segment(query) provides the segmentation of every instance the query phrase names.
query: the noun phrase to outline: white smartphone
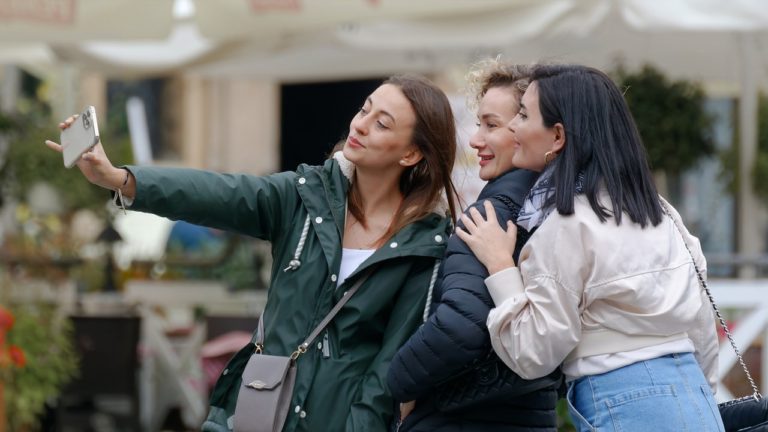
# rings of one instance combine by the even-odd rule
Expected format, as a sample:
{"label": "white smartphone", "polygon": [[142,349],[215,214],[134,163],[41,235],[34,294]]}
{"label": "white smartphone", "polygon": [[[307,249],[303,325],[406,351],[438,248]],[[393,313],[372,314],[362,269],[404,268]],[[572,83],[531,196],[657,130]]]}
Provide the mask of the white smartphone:
{"label": "white smartphone", "polygon": [[95,109],[93,106],[87,106],[75,121],[66,129],[61,132],[60,137],[61,143],[63,150],[63,158],[65,167],[69,168],[73,167],[83,154],[88,151],[99,142],[99,132]]}

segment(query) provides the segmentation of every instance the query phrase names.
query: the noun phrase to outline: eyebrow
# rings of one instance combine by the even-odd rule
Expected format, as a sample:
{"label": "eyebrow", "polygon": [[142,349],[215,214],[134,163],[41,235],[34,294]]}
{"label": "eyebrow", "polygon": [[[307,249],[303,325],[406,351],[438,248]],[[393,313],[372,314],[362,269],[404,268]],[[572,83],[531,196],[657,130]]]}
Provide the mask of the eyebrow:
{"label": "eyebrow", "polygon": [[[394,116],[385,110],[379,109],[379,111],[383,114],[387,116],[392,120],[394,126],[397,123]],[[367,103],[368,101],[372,106],[373,102],[370,96],[366,98]]]}
{"label": "eyebrow", "polygon": [[501,116],[495,113],[485,113],[480,116],[480,119],[497,118],[501,118]]}

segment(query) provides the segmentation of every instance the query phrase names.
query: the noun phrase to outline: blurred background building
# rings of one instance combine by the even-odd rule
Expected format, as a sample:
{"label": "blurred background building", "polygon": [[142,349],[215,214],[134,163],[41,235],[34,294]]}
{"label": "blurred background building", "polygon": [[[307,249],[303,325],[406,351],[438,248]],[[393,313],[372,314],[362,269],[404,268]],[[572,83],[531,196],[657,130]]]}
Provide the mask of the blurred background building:
{"label": "blurred background building", "polygon": [[[456,112],[462,152],[454,177],[470,203],[480,189],[473,151],[466,146],[476,120],[465,103],[464,76],[472,62],[496,56],[515,62],[577,62],[604,69],[625,85],[628,99],[653,92],[641,83],[665,83],[657,95],[662,102],[671,88],[696,101],[707,121],[684,116],[682,107],[652,100],[660,117],[647,130],[661,129],[665,119],[697,128],[704,141],[685,144],[680,136],[646,137],[662,190],[681,212],[688,226],[702,241],[716,290],[740,326],[743,348],[753,346],[755,363],[768,364],[764,346],[768,312],[768,288],[763,280],[768,268],[768,100],[763,96],[768,88],[768,6],[761,0],[187,0],[0,0],[0,173],[3,179],[0,211],[1,303],[21,303],[20,287],[42,278],[39,298],[54,299],[63,315],[80,317],[72,331],[88,335],[88,316],[113,311],[112,317],[141,316],[142,338],[131,332],[136,322],[127,320],[121,330],[141,348],[137,377],[138,387],[123,386],[122,412],[144,431],[167,428],[175,408],[181,424],[192,428],[205,412],[206,368],[195,358],[204,342],[234,329],[250,331],[248,318],[258,315],[269,269],[268,245],[137,213],[117,214],[105,207],[103,194],[63,171],[56,156],[28,149],[56,136],[55,123],[87,105],[96,106],[105,147],[114,162],[182,166],[261,175],[294,168],[300,163],[320,163],[348,130],[348,120],[383,77],[398,73],[421,73],[433,79],[449,94]],[[212,360],[227,353],[226,344],[206,347]],[[733,362],[724,350],[721,373],[726,382]],[[176,289],[187,294],[185,304],[174,304]],[[65,431],[67,422],[61,403],[57,423]],[[756,372],[765,391],[768,376]],[[76,399],[71,412],[87,406]],[[88,388],[82,376],[78,391]],[[738,382],[728,387],[739,394]]]}

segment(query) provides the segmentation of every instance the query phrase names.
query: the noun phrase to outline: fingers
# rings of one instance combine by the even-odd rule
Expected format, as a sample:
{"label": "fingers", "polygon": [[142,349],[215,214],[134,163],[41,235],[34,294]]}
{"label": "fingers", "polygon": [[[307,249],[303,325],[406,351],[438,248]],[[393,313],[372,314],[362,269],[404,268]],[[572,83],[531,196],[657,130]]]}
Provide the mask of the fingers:
{"label": "fingers", "polygon": [[401,420],[405,418],[412,412],[415,407],[415,401],[411,401],[409,402],[401,403],[400,406]]}
{"label": "fingers", "polygon": [[69,117],[62,122],[58,124],[58,127],[63,130],[66,129],[71,126],[71,125],[79,116],[80,115],[76,114]]}
{"label": "fingers", "polygon": [[86,161],[93,162],[97,161],[96,155],[95,154],[92,150],[88,150],[82,154],[81,158]]}
{"label": "fingers", "polygon": [[485,222],[485,218],[482,215],[475,207],[470,207],[469,212],[471,216],[474,223],[479,225],[483,222]]}
{"label": "fingers", "polygon": [[53,150],[59,152],[60,154],[63,150],[61,145],[55,142],[48,140],[45,141],[46,146]]}
{"label": "fingers", "polygon": [[514,221],[510,220],[507,223],[506,235],[511,239],[513,244],[515,243],[517,238],[518,228]]}
{"label": "fingers", "polygon": [[[477,231],[477,226],[473,220],[465,214],[461,214],[461,220],[465,228],[469,233],[473,233]],[[458,226],[456,230],[460,229]]]}
{"label": "fingers", "polygon": [[514,221],[510,220],[508,220],[507,223],[507,230],[506,230],[508,234],[514,234],[516,237],[517,231],[517,226]]}
{"label": "fingers", "polygon": [[486,215],[488,222],[491,222],[495,224],[498,224],[496,213],[494,208],[492,204],[489,200],[485,200],[484,202],[484,206],[486,213]]}
{"label": "fingers", "polygon": [[455,230],[455,235],[457,235],[460,239],[466,243],[468,243],[472,238],[472,236],[463,229],[461,227],[457,227]]}

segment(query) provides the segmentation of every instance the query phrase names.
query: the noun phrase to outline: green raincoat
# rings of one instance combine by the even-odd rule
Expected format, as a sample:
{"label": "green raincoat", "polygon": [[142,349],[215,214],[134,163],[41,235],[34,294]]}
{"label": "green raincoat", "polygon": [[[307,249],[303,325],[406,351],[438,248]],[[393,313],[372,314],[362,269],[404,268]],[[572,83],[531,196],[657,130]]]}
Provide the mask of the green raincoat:
{"label": "green raincoat", "polygon": [[[136,198],[131,208],[193,223],[236,232],[271,241],[274,261],[264,318],[265,328],[265,354],[289,356],[354,282],[362,270],[376,263],[380,265],[298,362],[298,370],[290,412],[283,431],[385,431],[389,429],[395,405],[386,386],[386,375],[392,357],[423,320],[425,304],[435,279],[438,260],[442,257],[451,227],[449,219],[435,213],[405,227],[388,240],[337,288],[337,275],[341,261],[346,199],[353,166],[339,154],[321,166],[301,165],[296,172],[285,172],[263,177],[221,174],[188,169],[128,167],[136,179]],[[243,368],[255,348],[251,343],[231,359],[213,390],[209,415],[202,427],[203,431],[230,431]],[[290,266],[291,260],[299,260],[299,265]]]}

